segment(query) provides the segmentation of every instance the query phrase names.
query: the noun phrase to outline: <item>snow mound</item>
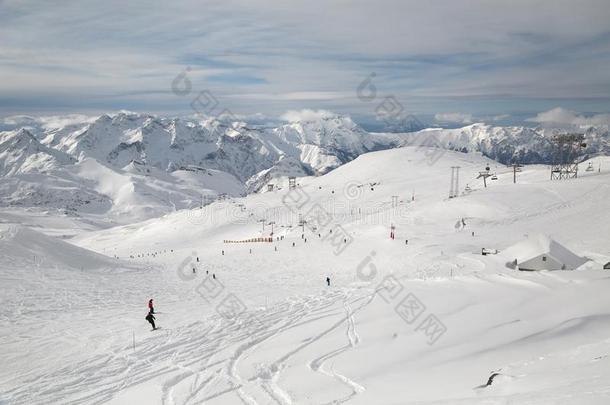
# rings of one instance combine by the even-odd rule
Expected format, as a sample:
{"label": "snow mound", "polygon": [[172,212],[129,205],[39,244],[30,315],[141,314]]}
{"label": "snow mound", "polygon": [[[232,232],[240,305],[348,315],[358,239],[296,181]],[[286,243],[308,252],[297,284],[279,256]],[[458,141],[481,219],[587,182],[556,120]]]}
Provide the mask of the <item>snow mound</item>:
{"label": "snow mound", "polygon": [[52,237],[22,226],[0,227],[0,255],[6,259],[31,261],[35,263],[42,263],[46,266],[55,266],[86,270],[115,267],[116,263],[110,258],[86,249],[72,245],[59,239]]}

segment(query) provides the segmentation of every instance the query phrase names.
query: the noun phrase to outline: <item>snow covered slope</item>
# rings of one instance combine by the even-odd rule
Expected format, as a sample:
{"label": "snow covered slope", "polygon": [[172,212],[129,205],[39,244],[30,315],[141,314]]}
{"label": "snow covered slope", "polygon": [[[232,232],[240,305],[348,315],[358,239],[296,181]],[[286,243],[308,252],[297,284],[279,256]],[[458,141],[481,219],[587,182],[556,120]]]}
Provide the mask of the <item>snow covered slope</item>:
{"label": "snow covered slope", "polygon": [[[43,144],[26,128],[0,133],[0,206],[39,208],[77,215],[104,217],[111,221],[128,222],[155,217],[173,210],[201,205],[203,197],[215,198],[218,194],[239,195],[244,192],[244,187],[238,179],[226,172],[189,165],[181,165],[168,172],[157,167],[134,159],[142,155],[135,153],[131,155],[125,151],[138,149],[138,141],[134,141],[132,148],[114,147],[110,141],[110,130],[103,131],[97,125],[87,130],[80,129],[66,134],[60,132],[67,129],[74,130],[74,123],[58,130],[55,126],[48,128],[49,134],[44,134]],[[124,120],[131,119],[135,125],[143,122],[143,118],[138,120],[131,115],[122,114]],[[113,123],[111,117],[103,116],[97,121]],[[156,163],[168,165],[174,164],[167,159]],[[154,143],[152,134],[146,142]],[[196,149],[182,155],[195,154]],[[144,132],[155,132],[145,127]],[[161,142],[157,136],[156,141]]]}
{"label": "snow covered slope", "polygon": [[117,265],[110,258],[73,245],[61,240],[21,226],[1,226],[0,231],[0,249],[5,259],[15,260],[32,264],[38,267],[58,267],[85,270],[104,268],[111,268]]}
{"label": "snow covered slope", "polygon": [[[610,398],[606,382],[610,376],[610,297],[610,279],[600,267],[610,259],[607,228],[610,223],[610,158],[597,156],[591,162],[602,171],[584,172],[578,180],[550,182],[547,166],[525,166],[513,185],[511,171],[480,155],[413,147],[364,154],[324,176],[299,178],[300,187],[217,201],[202,208],[173,212],[162,217],[103,230],[84,230],[69,241],[82,248],[117,257],[135,268],[79,272],[20,264],[9,248],[3,251],[1,266],[0,362],[9,366],[0,370],[0,399],[10,404],[200,404],[325,404],[478,404],[503,403],[560,404],[606,404]],[[541,230],[589,262],[575,271],[519,272],[508,269],[502,251]],[[152,332],[144,320],[148,298],[155,298],[160,329]],[[459,197],[448,199],[451,167],[460,166]],[[489,164],[499,177],[485,188],[475,175]],[[275,242],[223,243],[268,236],[273,228]],[[481,248],[498,250],[501,254],[481,256]],[[388,238],[393,224],[395,239]]]}

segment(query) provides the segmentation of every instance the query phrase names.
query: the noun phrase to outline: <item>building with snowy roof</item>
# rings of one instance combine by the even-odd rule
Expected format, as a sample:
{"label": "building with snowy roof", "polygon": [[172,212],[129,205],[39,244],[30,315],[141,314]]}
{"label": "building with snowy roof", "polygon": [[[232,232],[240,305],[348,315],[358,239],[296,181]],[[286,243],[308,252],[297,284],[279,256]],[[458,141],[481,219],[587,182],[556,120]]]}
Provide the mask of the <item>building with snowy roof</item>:
{"label": "building with snowy roof", "polygon": [[516,265],[519,270],[526,271],[551,270],[572,270],[579,267],[588,261],[587,259],[577,255],[558,242],[545,235],[535,235],[527,237],[527,239],[510,247],[503,252],[504,256],[510,259],[512,264]]}

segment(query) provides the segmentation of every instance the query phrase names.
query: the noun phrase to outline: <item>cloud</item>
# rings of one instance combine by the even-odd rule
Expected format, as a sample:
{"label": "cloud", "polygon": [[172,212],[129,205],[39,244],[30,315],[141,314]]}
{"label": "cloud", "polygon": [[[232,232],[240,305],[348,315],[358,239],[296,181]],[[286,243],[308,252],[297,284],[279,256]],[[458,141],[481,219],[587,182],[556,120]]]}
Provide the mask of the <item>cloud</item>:
{"label": "cloud", "polygon": [[469,124],[473,122],[472,114],[455,112],[451,112],[449,113],[437,113],[434,117],[436,121],[440,122]]}
{"label": "cloud", "polygon": [[506,120],[510,118],[510,115],[508,114],[501,114],[499,115],[493,116],[491,119],[494,121],[499,121]]}
{"label": "cloud", "polygon": [[10,116],[0,119],[0,127],[7,128],[17,128],[22,127],[34,129],[37,128],[41,128],[46,130],[62,128],[70,125],[77,124],[90,123],[96,120],[98,117],[78,114],[68,114],[70,115],[32,117],[24,115],[16,116]]}
{"label": "cloud", "polygon": [[323,110],[318,110],[304,109],[299,111],[294,110],[290,110],[281,115],[281,119],[289,122],[308,121],[314,121],[326,118],[330,118],[338,116],[337,114],[329,111]]}
{"label": "cloud", "polygon": [[[1,115],[77,112],[128,109],[162,113],[189,112],[193,96],[206,89],[212,92],[224,107],[236,113],[278,115],[287,109],[318,108],[372,116],[382,97],[392,95],[417,113],[433,114],[438,111],[470,111],[479,116],[491,116],[517,110],[533,113],[555,106],[526,100],[566,99],[571,107],[587,97],[588,108],[603,109],[610,98],[610,69],[602,69],[610,57],[610,34],[607,29],[610,9],[604,0],[475,1],[363,0],[327,0],[322,7],[313,7],[308,0],[232,0],[218,1],[182,0],[175,2],[147,0],[88,2],[86,7],[73,0],[55,2],[0,0],[0,78],[0,111]],[[356,87],[373,72],[379,99],[367,104],[356,98]],[[171,81],[188,67],[194,93],[181,98],[170,92]],[[543,20],[527,17],[544,14]]]}
{"label": "cloud", "polygon": [[76,124],[91,123],[95,121],[98,117],[93,116],[89,116],[78,114],[69,114],[71,115],[59,116],[48,116],[40,117],[39,120],[43,128],[47,129],[54,129],[66,127],[66,126]]}
{"label": "cloud", "polygon": [[597,114],[586,116],[577,112],[559,107],[547,111],[539,113],[534,117],[528,119],[526,121],[544,124],[572,125],[577,126],[593,126],[610,125],[610,114],[607,113]]}

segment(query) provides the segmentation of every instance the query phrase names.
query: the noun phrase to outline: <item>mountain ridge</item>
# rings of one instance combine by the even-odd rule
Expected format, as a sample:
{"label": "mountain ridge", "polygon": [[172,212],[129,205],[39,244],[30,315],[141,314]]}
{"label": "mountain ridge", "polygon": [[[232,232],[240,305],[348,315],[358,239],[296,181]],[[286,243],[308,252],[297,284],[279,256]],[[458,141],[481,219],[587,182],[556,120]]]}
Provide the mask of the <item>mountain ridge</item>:
{"label": "mountain ridge", "polygon": [[[504,164],[517,163],[526,164],[551,163],[554,151],[550,138],[563,130],[554,128],[506,127],[477,123],[454,129],[430,128],[408,133],[372,133],[366,131],[347,116],[333,115],[275,125],[261,125],[244,122],[228,122],[210,117],[203,120],[161,117],[153,115],[128,112],[93,117],[73,116],[66,118],[21,118],[12,130],[0,132],[0,188],[5,192],[0,204],[7,206],[30,206],[63,208],[73,213],[94,202],[110,212],[123,214],[136,207],[142,218],[173,210],[191,207],[205,196],[214,198],[226,193],[234,196],[262,191],[269,182],[281,186],[288,176],[298,177],[325,174],[367,152],[411,145],[429,146],[468,153],[477,152]],[[610,154],[610,140],[607,127],[587,127],[584,131],[587,144],[581,152],[581,158]],[[100,173],[90,174],[91,170],[106,172],[120,183],[133,184],[120,192],[99,186],[105,182]],[[146,204],[152,204],[153,209],[146,209]]]}

